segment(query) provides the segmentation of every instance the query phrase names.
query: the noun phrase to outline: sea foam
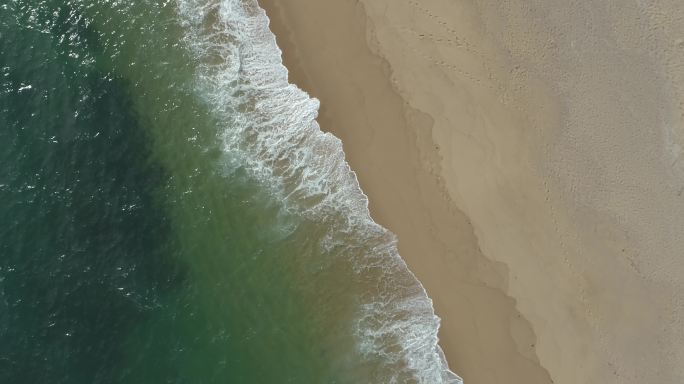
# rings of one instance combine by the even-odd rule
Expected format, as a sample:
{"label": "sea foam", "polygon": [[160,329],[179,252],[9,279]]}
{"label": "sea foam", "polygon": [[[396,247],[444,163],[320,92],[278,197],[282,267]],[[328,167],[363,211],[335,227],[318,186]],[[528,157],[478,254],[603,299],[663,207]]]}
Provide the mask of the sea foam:
{"label": "sea foam", "polygon": [[288,70],[282,65],[281,52],[269,27],[269,19],[255,0],[177,0],[180,22],[186,30],[186,42],[199,62],[197,81],[198,93],[225,123],[223,138],[226,152],[238,158],[242,169],[271,190],[289,211],[311,220],[329,224],[320,244],[321,249],[336,249],[346,257],[350,256],[355,273],[374,279],[374,289],[363,296],[354,325],[358,348],[362,355],[372,359],[381,359],[386,369],[373,378],[379,382],[395,383],[414,382],[430,384],[445,383],[461,383],[461,379],[449,371],[437,338],[439,320],[423,287],[408,269],[398,252],[395,236],[372,220],[368,208],[368,200],[361,190],[355,174],[347,164],[340,140],[329,133],[321,132],[316,120],[320,103],[288,81]]}

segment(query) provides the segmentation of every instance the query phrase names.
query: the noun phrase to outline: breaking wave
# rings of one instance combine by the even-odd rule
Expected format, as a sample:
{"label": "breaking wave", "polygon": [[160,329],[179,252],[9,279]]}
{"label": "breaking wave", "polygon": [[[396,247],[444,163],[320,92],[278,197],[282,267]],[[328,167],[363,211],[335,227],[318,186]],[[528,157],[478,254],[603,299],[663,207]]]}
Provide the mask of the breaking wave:
{"label": "breaking wave", "polygon": [[361,190],[355,174],[347,164],[340,140],[329,133],[321,132],[316,120],[320,103],[288,81],[288,73],[281,60],[281,52],[268,26],[270,20],[254,0],[177,0],[181,23],[186,32],[185,41],[198,59],[197,88],[200,95],[226,126],[222,133],[225,151],[238,160],[239,166],[271,191],[283,204],[287,211],[321,224],[324,232],[319,241],[321,249],[340,257],[348,258],[359,281],[373,281],[372,288],[363,293],[359,307],[355,314],[354,327],[359,353],[369,359],[382,360],[382,369],[374,373],[374,382],[398,383],[413,382],[432,384],[441,383],[461,383],[461,378],[450,372],[438,343],[439,320],[423,287],[409,270],[398,252],[395,236],[372,220],[368,208],[368,200]]}

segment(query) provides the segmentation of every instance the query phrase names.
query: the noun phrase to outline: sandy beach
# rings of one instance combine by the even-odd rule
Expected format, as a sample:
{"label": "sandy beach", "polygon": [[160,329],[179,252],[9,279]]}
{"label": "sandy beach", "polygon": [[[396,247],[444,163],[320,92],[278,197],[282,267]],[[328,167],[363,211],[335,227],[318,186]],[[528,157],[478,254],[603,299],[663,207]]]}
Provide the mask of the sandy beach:
{"label": "sandy beach", "polygon": [[654,2],[512,0],[507,2],[429,0],[398,2],[394,0],[259,0],[268,14],[292,82],[321,101],[319,125],[342,139],[347,157],[369,199],[373,219],[398,234],[400,253],[427,290],[441,319],[440,342],[452,370],[470,384],[499,383],[684,383],[684,198],[684,66],[684,3],[673,0]]}

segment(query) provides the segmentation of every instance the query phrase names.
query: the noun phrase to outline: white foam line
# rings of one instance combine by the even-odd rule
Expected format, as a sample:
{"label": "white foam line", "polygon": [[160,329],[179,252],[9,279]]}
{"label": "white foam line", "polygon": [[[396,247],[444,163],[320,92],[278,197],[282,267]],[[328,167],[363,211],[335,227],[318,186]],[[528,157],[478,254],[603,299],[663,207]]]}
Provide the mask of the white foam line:
{"label": "white foam line", "polygon": [[[181,22],[187,30],[186,44],[194,50],[199,61],[198,92],[226,121],[224,140],[227,153],[240,154],[241,165],[254,177],[270,188],[284,203],[289,210],[305,217],[323,222],[333,217],[341,217],[342,223],[335,222],[323,237],[322,247],[329,250],[344,243],[350,254],[363,247],[366,251],[354,266],[359,274],[369,271],[382,272],[382,277],[377,281],[378,291],[363,306],[356,324],[359,349],[366,356],[384,359],[397,372],[388,372],[382,379],[389,383],[401,383],[408,371],[416,382],[428,384],[457,384],[463,381],[448,369],[444,355],[438,344],[437,333],[440,321],[423,286],[408,268],[398,253],[395,236],[372,220],[368,205],[368,197],[362,192],[356,174],[346,163],[341,141],[330,133],[323,133],[315,120],[318,114],[319,102],[288,82],[288,70],[282,65],[281,52],[269,27],[270,20],[255,0],[177,0]],[[354,234],[354,244],[346,244],[349,234]],[[393,347],[395,340],[402,346],[398,353]]]}

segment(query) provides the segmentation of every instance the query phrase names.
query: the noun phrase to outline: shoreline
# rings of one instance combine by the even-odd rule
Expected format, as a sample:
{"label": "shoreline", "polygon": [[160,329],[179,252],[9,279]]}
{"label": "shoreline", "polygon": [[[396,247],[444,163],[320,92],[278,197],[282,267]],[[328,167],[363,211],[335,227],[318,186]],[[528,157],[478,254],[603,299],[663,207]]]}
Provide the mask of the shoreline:
{"label": "shoreline", "polygon": [[[505,379],[530,384],[551,382],[545,370],[539,366],[533,347],[536,341],[529,324],[515,308],[515,301],[505,294],[507,275],[506,266],[487,259],[481,252],[470,220],[454,206],[440,177],[440,154],[432,145],[432,117],[409,107],[392,85],[387,62],[370,49],[366,41],[366,18],[361,7],[350,2],[315,4],[305,1],[292,1],[285,5],[272,0],[261,0],[260,4],[267,12],[291,81],[322,102],[318,120],[321,128],[334,134],[342,140],[347,158],[369,200],[372,218],[398,236],[400,254],[428,292],[437,314],[442,319],[439,338],[450,369],[469,383],[497,382]],[[322,40],[328,44],[335,43],[335,55],[320,45]],[[319,39],[314,32],[319,29],[324,36]],[[316,20],[326,21],[325,29]]]}

